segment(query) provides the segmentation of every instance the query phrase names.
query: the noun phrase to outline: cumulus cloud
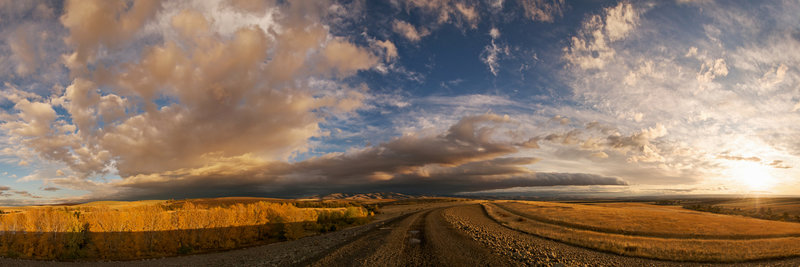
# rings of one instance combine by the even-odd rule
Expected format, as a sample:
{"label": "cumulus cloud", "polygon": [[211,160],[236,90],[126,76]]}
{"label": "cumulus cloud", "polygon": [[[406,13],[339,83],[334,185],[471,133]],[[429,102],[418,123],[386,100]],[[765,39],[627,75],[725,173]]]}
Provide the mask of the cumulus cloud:
{"label": "cumulus cloud", "polygon": [[66,56],[67,65],[77,71],[87,63],[93,61],[95,54],[100,47],[115,47],[130,39],[144,24],[148,20],[155,16],[161,5],[160,1],[150,0],[130,2],[119,0],[106,1],[100,0],[92,0],[88,1],[67,1],[64,6],[64,14],[60,19],[63,25],[70,30],[70,34],[66,41],[75,47],[75,53]]}
{"label": "cumulus cloud", "polygon": [[[640,6],[633,2],[631,15],[626,15],[628,7],[591,16],[584,23],[571,44],[585,44],[565,48],[563,58],[568,67],[563,82],[571,86],[574,100],[599,113],[592,120],[607,121],[612,127],[602,136],[584,133],[580,149],[586,151],[571,151],[565,155],[580,155],[602,151],[610,157],[603,161],[606,170],[614,169],[608,163],[622,159],[631,165],[658,168],[669,173],[663,180],[678,181],[677,174],[689,177],[720,177],[734,157],[747,158],[757,154],[766,167],[774,157],[789,162],[797,142],[786,139],[793,132],[785,127],[797,121],[796,113],[790,112],[797,101],[797,76],[790,64],[799,60],[794,54],[797,42],[787,30],[763,22],[766,17],[780,22],[776,25],[789,25],[797,21],[786,14],[797,11],[798,5],[775,4],[768,7],[772,13],[762,13],[745,6],[732,7],[710,2],[697,6],[681,6],[690,10],[698,8],[716,11],[686,18],[700,25],[695,29],[683,28],[655,14],[669,14],[662,5]],[[668,135],[651,140],[646,144],[628,139],[621,148],[608,148],[606,144],[618,144],[644,125],[659,123],[670,129]],[[781,169],[772,174],[783,179],[793,176],[788,169]],[[638,178],[618,172],[603,172],[638,182]],[[574,47],[599,47],[589,54],[591,49],[579,50]],[[609,17],[614,17],[616,26],[609,26]],[[676,27],[680,27],[687,32],[675,33]],[[733,47],[726,47],[727,43],[740,43]],[[728,183],[727,178],[719,178],[720,183]],[[686,172],[690,167],[697,173]],[[727,156],[719,156],[729,150]]]}
{"label": "cumulus cloud", "polygon": [[598,69],[604,67],[606,63],[616,55],[616,51],[611,44],[624,38],[631,33],[639,21],[639,12],[629,3],[625,2],[621,2],[613,7],[605,8],[601,14],[596,14],[585,20],[577,36],[573,36],[570,40],[570,45],[563,48],[564,58],[567,62],[583,69]]}
{"label": "cumulus cloud", "polygon": [[62,40],[63,33],[55,19],[53,3],[42,1],[6,1],[0,5],[0,37],[0,63],[0,75],[7,82],[11,81],[27,90],[34,91],[41,93],[46,86],[50,86],[65,74],[57,56],[64,52]]}
{"label": "cumulus cloud", "polygon": [[666,127],[661,124],[657,124],[656,126],[644,129],[629,136],[622,136],[617,134],[608,136],[607,140],[610,147],[619,151],[627,152],[631,150],[637,152],[628,158],[628,162],[662,162],[666,159],[660,154],[659,148],[651,144],[651,140],[665,136],[667,133]]}
{"label": "cumulus cloud", "polygon": [[[281,21],[280,31],[253,26],[242,26],[229,39],[213,32],[208,15],[193,9],[185,9],[167,18],[170,27],[180,33],[178,37],[163,36],[163,42],[144,48],[139,59],[132,62],[118,62],[118,67],[96,70],[90,77],[82,70],[72,73],[77,76],[61,95],[47,100],[22,98],[16,101],[14,118],[3,124],[3,128],[37,152],[44,159],[62,162],[82,177],[105,173],[114,167],[122,177],[144,173],[158,172],[199,166],[209,158],[237,156],[252,153],[268,159],[284,159],[306,147],[308,138],[320,134],[318,125],[326,118],[319,110],[331,114],[346,113],[358,108],[365,97],[364,88],[341,85],[334,91],[316,91],[309,79],[341,79],[374,66],[379,60],[369,49],[355,45],[343,38],[334,36],[313,17],[299,18],[290,14]],[[84,2],[69,2],[60,21],[71,31],[67,42],[76,48],[72,56],[85,65],[101,47],[113,48],[118,43],[135,36],[160,7],[159,3],[144,1],[127,6],[125,2],[104,1]],[[283,12],[314,13],[286,4],[278,7]],[[69,114],[70,120],[59,120],[53,107],[63,107]],[[169,98],[174,104],[159,106],[155,101],[159,98]]]}
{"label": "cumulus cloud", "polygon": [[717,77],[723,77],[728,75],[728,68],[726,64],[724,59],[717,59],[715,60],[711,60],[704,62],[701,68],[700,72],[697,77],[698,81],[702,82],[706,82],[706,83],[711,81]]}
{"label": "cumulus cloud", "polygon": [[[526,71],[529,66],[510,55],[532,55],[500,26],[519,21],[556,22],[569,9],[563,0],[480,1],[392,1],[390,11],[399,17],[377,19],[378,30],[352,23],[365,18],[361,0],[349,4],[325,2],[226,0],[202,1],[67,1],[62,9],[45,2],[3,2],[0,12],[2,39],[0,43],[0,76],[7,78],[0,93],[0,163],[25,170],[52,164],[52,168],[21,175],[17,182],[42,181],[43,186],[90,191],[91,197],[165,195],[178,186],[190,194],[240,192],[255,194],[286,191],[319,192],[356,188],[381,190],[395,186],[413,191],[423,183],[447,192],[521,185],[544,185],[579,179],[614,184],[618,176],[635,183],[661,181],[665,183],[694,182],[696,177],[712,177],[730,161],[759,159],[759,165],[774,167],[775,176],[792,177],[791,165],[799,148],[792,125],[797,125],[798,97],[798,32],[773,25],[797,25],[795,4],[768,3],[757,9],[709,2],[697,5],[618,2],[587,15],[572,33],[564,27],[548,36],[563,41],[553,52],[545,45],[536,47],[540,86],[498,80],[494,94],[466,94],[474,86],[469,77],[450,77],[433,82],[443,90],[420,98],[403,89],[384,88],[394,75],[374,76],[363,72],[396,73],[421,82],[422,73],[438,73],[435,56],[418,74],[401,65],[410,61],[398,53],[424,48],[420,40],[442,28],[459,30],[464,37],[482,36],[477,56],[494,77],[518,62]],[[685,24],[674,24],[674,10],[687,11],[703,7],[703,12],[687,12]],[[459,117],[465,114],[484,114],[488,111],[512,115],[516,121],[497,115]],[[564,173],[576,168],[599,175],[595,178]],[[369,123],[378,112],[385,120],[378,126]],[[543,94],[527,97],[532,85]],[[551,54],[563,60],[553,63]]]}
{"label": "cumulus cloud", "polygon": [[8,39],[9,45],[17,62],[16,73],[20,75],[28,75],[35,71],[40,64],[41,59],[38,51],[36,51],[37,45],[42,42],[34,36],[31,36],[33,32],[31,31],[30,27],[19,27]]}
{"label": "cumulus cloud", "polygon": [[[308,150],[312,138],[327,135],[319,128],[328,118],[345,116],[364,106],[364,100],[373,98],[366,86],[346,83],[347,78],[397,58],[397,48],[390,40],[378,41],[367,36],[367,48],[348,38],[335,35],[326,24],[326,13],[336,9],[324,4],[270,3],[264,8],[245,1],[221,2],[211,10],[203,3],[178,3],[106,1],[68,2],[59,21],[70,31],[65,43],[74,50],[63,57],[72,74],[70,84],[48,96],[12,91],[3,95],[15,105],[0,127],[32,153],[28,156],[62,164],[70,171],[52,170],[52,177],[41,171],[25,177],[25,181],[39,180],[59,187],[46,187],[43,191],[55,191],[61,188],[90,191],[89,198],[167,196],[178,188],[195,196],[236,193],[260,194],[290,191],[296,193],[395,187],[412,191],[421,184],[431,184],[430,193],[507,187],[564,184],[625,184],[621,179],[572,174],[537,174],[527,167],[538,159],[511,156],[521,148],[535,148],[535,141],[522,142],[517,136],[498,136],[494,127],[510,123],[509,117],[490,114],[464,117],[440,135],[412,131],[379,145],[337,153],[331,153],[290,164],[290,158]],[[449,8],[439,22],[476,26],[479,11],[472,4],[446,1],[439,6]],[[413,42],[428,34],[403,21],[394,20],[395,29]],[[246,20],[258,15],[270,18],[237,25],[214,12],[237,12]],[[99,181],[96,176],[119,175],[121,180]],[[493,41],[501,36],[498,29],[490,32],[494,49],[500,49]],[[410,3],[416,8],[430,8],[427,3]],[[106,53],[125,52],[125,56],[112,58]],[[496,54],[489,65],[496,75]]]}

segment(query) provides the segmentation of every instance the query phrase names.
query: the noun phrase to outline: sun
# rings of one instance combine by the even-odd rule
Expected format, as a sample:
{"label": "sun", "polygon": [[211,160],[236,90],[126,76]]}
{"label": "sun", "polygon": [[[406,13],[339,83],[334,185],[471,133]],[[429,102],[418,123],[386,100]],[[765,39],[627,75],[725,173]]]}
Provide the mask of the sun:
{"label": "sun", "polygon": [[770,172],[770,168],[759,163],[755,162],[735,162],[728,170],[727,176],[731,178],[736,183],[746,190],[753,191],[765,191],[771,189],[775,184],[775,179]]}

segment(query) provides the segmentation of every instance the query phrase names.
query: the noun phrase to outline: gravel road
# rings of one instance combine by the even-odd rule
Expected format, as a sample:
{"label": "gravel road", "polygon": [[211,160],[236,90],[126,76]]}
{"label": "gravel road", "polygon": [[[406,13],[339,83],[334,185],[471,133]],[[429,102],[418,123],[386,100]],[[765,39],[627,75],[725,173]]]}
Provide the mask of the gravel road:
{"label": "gravel road", "polygon": [[431,207],[385,220],[328,234],[307,237],[298,240],[223,252],[157,259],[120,262],[52,262],[25,260],[0,259],[0,266],[307,266],[712,266],[800,266],[800,258],[723,265],[659,261],[615,255],[572,246],[524,233],[505,227],[488,217],[480,205],[474,203],[449,207]]}
{"label": "gravel road", "polygon": [[732,264],[715,264],[675,262],[653,260],[622,256],[573,246],[524,233],[505,227],[488,217],[482,207],[478,205],[468,205],[451,208],[445,211],[445,217],[447,221],[465,233],[473,239],[479,241],[487,248],[499,254],[508,256],[515,261],[512,265],[521,266],[800,266],[800,258],[751,262]]}
{"label": "gravel road", "polygon": [[444,217],[444,208],[439,208],[413,214],[395,224],[388,225],[330,253],[325,257],[314,262],[309,265],[316,266],[503,266],[514,265],[509,257],[493,253],[479,242],[470,238],[448,224]]}

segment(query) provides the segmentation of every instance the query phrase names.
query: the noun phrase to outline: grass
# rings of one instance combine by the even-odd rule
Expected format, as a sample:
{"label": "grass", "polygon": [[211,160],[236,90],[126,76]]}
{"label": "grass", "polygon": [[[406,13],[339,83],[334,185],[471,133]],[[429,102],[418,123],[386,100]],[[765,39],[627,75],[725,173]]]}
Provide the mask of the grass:
{"label": "grass", "polygon": [[316,207],[297,207],[296,202],[288,201],[283,203],[266,201],[252,202],[257,199],[228,198],[183,200],[178,206],[170,201],[105,201],[74,205],[17,207],[0,215],[0,257],[7,257],[48,260],[126,260],[224,250],[299,238],[311,234],[333,231],[368,222],[373,212],[361,205],[346,206],[321,204]]}
{"label": "grass", "polygon": [[637,203],[617,203],[594,205],[587,205],[525,201],[527,202],[497,202],[484,204],[487,213],[494,219],[510,227],[524,232],[583,247],[625,255],[665,260],[705,262],[735,262],[761,259],[790,257],[800,255],[800,224],[755,219],[738,216],[722,215],[690,211],[675,207],[667,207]]}
{"label": "grass", "polygon": [[722,215],[693,211],[671,206],[660,206],[641,203],[610,203],[586,205],[544,202],[500,202],[499,205],[521,212],[537,220],[576,228],[603,232],[655,237],[680,238],[697,238],[742,239],[764,237],[773,237],[800,236],[800,224],[796,223],[763,220],[739,216]]}

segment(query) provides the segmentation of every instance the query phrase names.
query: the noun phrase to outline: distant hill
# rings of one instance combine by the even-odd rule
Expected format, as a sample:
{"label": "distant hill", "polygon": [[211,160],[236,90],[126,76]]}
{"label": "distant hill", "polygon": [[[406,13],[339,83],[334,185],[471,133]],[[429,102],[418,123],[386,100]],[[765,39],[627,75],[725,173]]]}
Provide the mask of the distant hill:
{"label": "distant hill", "polygon": [[335,193],[322,196],[314,196],[310,198],[322,200],[400,200],[418,198],[417,196],[405,195],[405,194],[389,192],[378,192],[374,193]]}
{"label": "distant hill", "polygon": [[230,197],[200,198],[173,200],[149,200],[127,201],[96,201],[85,203],[63,203],[43,206],[98,206],[121,207],[128,207],[157,204],[163,204],[169,206],[181,205],[188,203],[209,207],[235,205],[236,204],[247,204],[264,201],[266,202],[289,203],[312,201],[328,201],[339,202],[356,201],[381,202],[397,200],[417,199],[423,197],[390,192],[379,192],[375,193],[336,193],[325,195],[317,195],[308,197],[292,199],[255,197]]}

